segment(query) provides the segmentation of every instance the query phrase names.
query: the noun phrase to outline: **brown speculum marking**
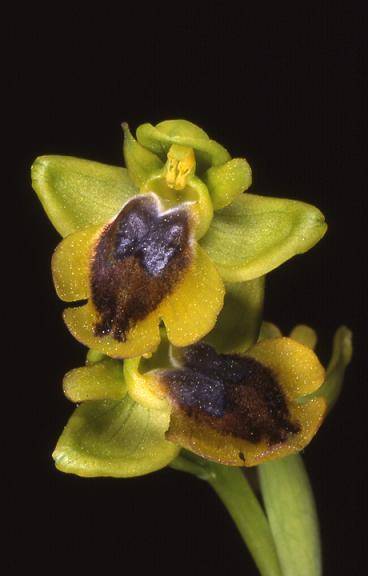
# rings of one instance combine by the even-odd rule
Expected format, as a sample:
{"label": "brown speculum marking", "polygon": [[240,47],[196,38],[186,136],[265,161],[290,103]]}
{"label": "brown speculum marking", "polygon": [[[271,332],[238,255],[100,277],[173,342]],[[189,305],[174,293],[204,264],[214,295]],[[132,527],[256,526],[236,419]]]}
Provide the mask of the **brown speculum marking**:
{"label": "brown speculum marking", "polygon": [[291,421],[285,396],[276,378],[270,369],[251,357],[217,354],[213,348],[205,344],[200,344],[185,348],[181,354],[182,368],[162,372],[161,377],[174,403],[190,417],[196,419],[199,423],[206,424],[220,432],[255,443],[265,440],[269,445],[285,442],[290,436],[300,431],[299,423]]}
{"label": "brown speculum marking", "polygon": [[165,212],[160,212],[158,201],[154,194],[138,196],[127,203],[112,223],[106,227],[97,243],[91,266],[91,283],[92,299],[99,316],[95,329],[96,336],[112,335],[116,340],[124,341],[128,332],[138,321],[143,319],[158,306],[163,299],[172,291],[191,261],[190,236],[190,223],[188,214],[185,208],[178,208]]}

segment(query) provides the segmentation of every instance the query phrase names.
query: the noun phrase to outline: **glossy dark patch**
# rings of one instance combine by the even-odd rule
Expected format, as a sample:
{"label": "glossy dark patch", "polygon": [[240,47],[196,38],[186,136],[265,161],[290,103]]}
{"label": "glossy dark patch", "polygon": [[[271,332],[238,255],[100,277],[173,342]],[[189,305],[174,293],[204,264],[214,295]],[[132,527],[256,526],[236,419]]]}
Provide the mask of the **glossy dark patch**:
{"label": "glossy dark patch", "polygon": [[164,213],[160,213],[157,201],[153,195],[142,195],[128,202],[113,222],[106,227],[97,243],[91,269],[91,285],[93,302],[99,315],[99,321],[96,325],[94,333],[98,336],[110,334],[117,340],[125,340],[127,332],[140,320],[144,318],[158,306],[165,296],[171,292],[190,262],[190,226],[188,214],[184,208],[178,208]]}
{"label": "glossy dark patch", "polygon": [[181,368],[164,372],[162,377],[174,402],[191,417],[196,418],[199,422],[206,423],[220,432],[256,443],[264,439],[270,444],[282,443],[292,434],[297,433],[300,429],[299,425],[291,420],[285,397],[281,388],[271,371],[253,358],[233,355],[218,355],[213,348],[205,344],[200,344],[184,349],[181,354]]}

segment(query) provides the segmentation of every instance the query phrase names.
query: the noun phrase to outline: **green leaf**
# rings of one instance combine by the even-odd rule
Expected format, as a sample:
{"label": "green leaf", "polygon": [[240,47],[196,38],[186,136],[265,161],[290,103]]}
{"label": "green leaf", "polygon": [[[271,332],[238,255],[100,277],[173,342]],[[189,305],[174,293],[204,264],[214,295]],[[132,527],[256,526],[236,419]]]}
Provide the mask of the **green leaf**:
{"label": "green leaf", "polygon": [[32,184],[50,220],[56,229],[63,237],[79,229],[93,225],[105,223],[115,215],[129,198],[136,194],[137,190],[129,177],[126,169],[72,157],[64,156],[41,156],[35,160],[32,166]]}
{"label": "green leaf", "polygon": [[163,167],[163,163],[158,156],[137,142],[131,133],[128,124],[125,123],[122,125],[124,133],[124,143],[123,150],[125,162],[130,178],[139,189],[144,183],[155,171],[159,170]]}
{"label": "green leaf", "polygon": [[77,403],[88,400],[115,400],[122,399],[128,390],[124,380],[123,371],[123,365],[121,361],[115,360],[109,358],[105,358],[95,363],[72,370],[65,375],[63,382],[63,389],[66,397],[72,401]]}
{"label": "green leaf", "polygon": [[238,196],[250,187],[252,180],[251,168],[245,159],[239,158],[235,158],[220,166],[213,166],[204,174],[203,179],[209,190],[215,211],[221,209],[228,205]]}
{"label": "green leaf", "polygon": [[136,132],[137,140],[144,146],[160,156],[162,160],[166,160],[166,156],[169,149],[172,144],[177,144],[193,148],[196,154],[197,166],[199,173],[212,165],[219,165],[228,161],[230,156],[226,149],[216,142],[210,139],[206,133],[200,128],[189,121],[179,119],[162,122],[154,126],[148,123],[139,126]]}
{"label": "green leaf", "polygon": [[301,456],[297,454],[286,458],[265,463],[258,467],[263,497],[266,511],[275,543],[282,570],[283,576],[320,576],[322,572],[321,551],[318,521],[312,489]]}
{"label": "green leaf", "polygon": [[308,347],[313,350],[314,350],[317,343],[317,335],[314,329],[306,325],[301,324],[295,326],[291,332],[289,337]]}
{"label": "green leaf", "polygon": [[263,277],[246,282],[232,283],[225,283],[226,294],[225,295],[224,305],[220,313],[215,326],[213,330],[206,336],[205,340],[215,348],[218,353],[243,353],[257,341],[259,333],[263,308],[264,290],[265,277]]}
{"label": "green leaf", "polygon": [[297,201],[258,196],[251,194],[245,194],[235,199],[233,203],[215,214],[208,232],[201,240],[202,247],[206,250],[218,269],[224,280],[234,282],[250,280],[264,275],[295,255],[307,251],[321,239],[327,228],[322,213],[313,206]]}
{"label": "green leaf", "polygon": [[339,327],[334,336],[332,353],[330,361],[327,368],[325,382],[314,396],[321,396],[326,398],[329,411],[334,406],[341,392],[343,384],[346,369],[351,360],[353,351],[352,344],[352,332],[344,326]]}
{"label": "green leaf", "polygon": [[109,476],[114,477],[130,477],[143,475],[159,469],[169,464],[179,452],[179,448],[165,439],[165,433],[169,425],[169,412],[148,409],[136,403],[127,395],[122,401],[107,401],[85,402],[78,407],[70,419],[59,440],[53,454],[56,466],[61,471],[87,477]]}

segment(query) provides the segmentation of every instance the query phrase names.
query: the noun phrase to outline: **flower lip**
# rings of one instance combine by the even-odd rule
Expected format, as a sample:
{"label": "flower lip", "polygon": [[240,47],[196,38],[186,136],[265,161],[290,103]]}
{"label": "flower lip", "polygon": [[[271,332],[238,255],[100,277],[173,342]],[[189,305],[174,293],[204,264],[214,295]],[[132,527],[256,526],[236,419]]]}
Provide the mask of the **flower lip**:
{"label": "flower lip", "polygon": [[124,341],[127,333],[138,321],[144,318],[157,307],[162,300],[172,291],[191,261],[191,228],[189,214],[185,207],[177,208],[164,212],[160,212],[160,203],[154,194],[144,194],[136,197],[127,203],[115,219],[103,231],[95,247],[91,268],[91,290],[93,303],[99,315],[99,319],[95,327],[95,336],[102,336],[111,333],[116,340]]}
{"label": "flower lip", "polygon": [[254,358],[243,356],[218,354],[208,345],[202,343],[190,347],[181,352],[179,358],[183,368],[161,372],[161,380],[166,388],[173,403],[188,414],[188,416],[208,425],[226,435],[231,435],[255,443],[265,439],[269,446],[287,441],[290,436],[300,431],[299,423],[291,419],[286,397],[273,372]]}

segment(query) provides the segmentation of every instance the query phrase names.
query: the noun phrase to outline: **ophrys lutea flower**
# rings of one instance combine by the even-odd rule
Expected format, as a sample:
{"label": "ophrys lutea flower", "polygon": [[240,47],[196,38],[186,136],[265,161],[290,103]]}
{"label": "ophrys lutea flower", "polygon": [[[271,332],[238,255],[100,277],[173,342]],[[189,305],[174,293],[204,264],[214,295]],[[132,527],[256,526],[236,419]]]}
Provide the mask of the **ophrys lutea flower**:
{"label": "ophrys lutea flower", "polygon": [[127,202],[116,218],[106,226],[84,230],[68,237],[55,252],[52,265],[55,283],[60,296],[67,301],[89,299],[88,303],[81,307],[68,309],[63,316],[72,333],[89,347],[117,357],[128,357],[153,351],[160,342],[159,323],[164,321],[171,342],[179,346],[186,345],[202,337],[210,331],[222,306],[224,290],[222,281],[210,259],[195,241],[190,209],[185,204],[168,210],[163,210],[159,197],[153,194],[136,195]]}
{"label": "ophrys lutea flower", "polygon": [[[124,154],[128,171],[91,162],[67,157],[40,157],[33,166],[34,186],[56,228],[66,237],[56,250],[53,260],[53,276],[59,296],[67,302],[88,301],[83,305],[65,310],[65,321],[76,338],[89,347],[114,357],[127,358],[153,352],[160,343],[159,324],[165,325],[169,341],[176,346],[188,346],[198,341],[214,329],[224,302],[231,301],[233,292],[250,289],[249,282],[255,282],[259,293],[263,288],[263,276],[289,258],[310,248],[322,237],[326,228],[323,217],[317,209],[301,202],[263,197],[243,192],[251,185],[251,171],[245,159],[231,159],[229,153],[199,128],[188,122],[179,120],[138,127],[136,141],[125,125]],[[242,341],[240,350],[250,343]]]}
{"label": "ophrys lutea flower", "polygon": [[[65,156],[38,157],[32,168],[33,185],[53,224],[63,237],[52,258],[53,279],[60,298],[71,304],[63,313],[70,332],[89,348],[86,365],[68,372],[63,383],[65,395],[78,405],[60,437],[53,455],[58,470],[83,476],[133,477],[149,473],[169,465],[208,481],[231,513],[262,574],[295,573],[300,557],[309,559],[302,568],[307,574],[319,574],[319,542],[309,483],[299,454],[316,434],[328,409],[336,402],[352,352],[350,331],[342,326],[335,335],[332,356],[326,372],[315,355],[316,333],[310,328],[300,324],[285,338],[275,325],[262,322],[265,275],[288,259],[311,248],[323,235],[327,227],[318,209],[302,202],[261,196],[248,192],[253,175],[245,158],[231,158],[230,153],[197,126],[182,119],[138,126],[135,138],[123,124],[125,169]],[[264,508],[240,467],[257,465]]]}
{"label": "ophrys lutea flower", "polygon": [[175,348],[169,345],[164,333],[158,350],[151,356],[118,361],[93,352],[88,353],[87,366],[70,371],[64,379],[64,392],[70,400],[81,404],[75,411],[65,429],[54,452],[57,467],[63,471],[85,476],[105,475],[122,477],[139,475],[159,469],[173,461],[183,447],[207,459],[229,465],[250,466],[298,452],[308,444],[320,426],[331,398],[330,391],[341,385],[345,369],[351,357],[351,334],[345,327],[336,332],[331,360],[325,372],[312,348],[316,337],[309,327],[299,326],[287,337],[282,337],[278,328],[267,324],[262,329],[260,341],[242,354],[221,354],[204,342],[185,348]]}

